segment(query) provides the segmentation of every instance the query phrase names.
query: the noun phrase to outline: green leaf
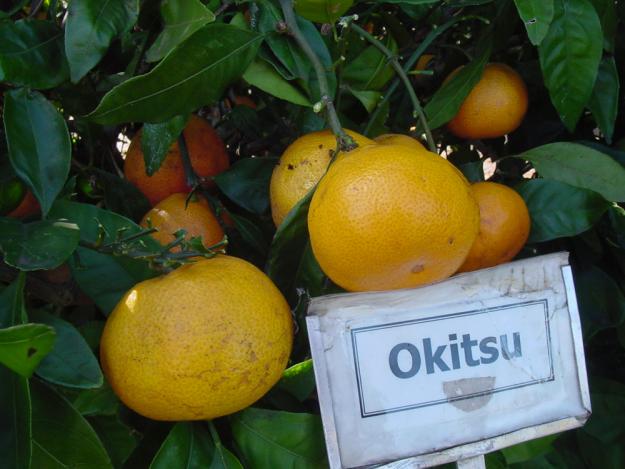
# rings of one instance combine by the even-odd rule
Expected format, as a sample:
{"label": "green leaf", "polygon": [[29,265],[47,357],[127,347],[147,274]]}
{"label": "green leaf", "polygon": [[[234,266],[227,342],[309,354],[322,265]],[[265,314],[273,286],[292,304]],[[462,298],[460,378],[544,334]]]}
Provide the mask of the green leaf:
{"label": "green leaf", "polygon": [[111,416],[116,415],[121,403],[106,380],[103,384],[100,388],[82,390],[73,401],[73,407],[84,416]]}
{"label": "green leaf", "polygon": [[382,97],[382,93],[375,91],[369,91],[357,90],[350,88],[349,90],[360,102],[364,106],[368,113],[372,112],[380,101]]}
{"label": "green leaf", "polygon": [[150,469],[168,469],[176,467],[195,468],[206,468],[210,467],[214,454],[215,449],[205,424],[189,422],[179,422],[172,429],[160,448],[154,459],[150,465]]}
{"label": "green leaf", "polygon": [[501,451],[506,459],[507,464],[513,464],[528,461],[532,459],[545,454],[549,452],[553,449],[552,444],[560,435],[556,434],[529,441],[503,449]]}
{"label": "green leaf", "polygon": [[46,215],[55,199],[62,190],[69,173],[71,157],[71,145],[67,126],[63,117],[58,111],[42,94],[24,89],[17,89],[6,92],[4,96],[4,125],[11,163],[17,174],[28,185],[39,202],[44,216]]}
{"label": "green leaf", "polygon": [[69,65],[72,82],[76,83],[83,77],[99,62],[107,51],[112,40],[118,37],[129,30],[137,20],[139,9],[139,2],[135,0],[109,0],[103,2],[99,0],[73,0],[69,3],[67,21],[65,27],[65,50]]}
{"label": "green leaf", "polygon": [[590,268],[575,272],[575,280],[581,320],[585,339],[589,339],[598,332],[605,329],[615,327],[623,322],[625,318],[625,295],[613,278],[603,271],[595,266],[591,266]]}
{"label": "green leaf", "polygon": [[269,247],[269,243],[260,227],[255,223],[247,218],[228,211],[229,216],[233,219],[236,229],[245,243],[256,251],[260,255],[265,258]]}
{"label": "green leaf", "polygon": [[[150,270],[147,263],[129,258],[104,254],[85,248],[79,247],[76,251],[78,255],[69,261],[73,276],[82,290],[88,295],[105,314],[109,314],[124,294],[138,282],[152,277],[157,274]],[[65,217],[76,223],[81,229],[81,240],[93,243],[98,239],[98,223],[102,224],[109,234],[106,238],[107,243],[114,240],[118,230],[123,230],[125,236],[139,232],[141,228],[131,221],[115,213],[97,207],[93,205],[66,201],[57,201],[51,211],[51,215]],[[160,245],[150,237],[143,237],[142,241],[146,250],[153,252],[161,249]],[[104,283],[101,279],[108,279]]]}
{"label": "green leaf", "polygon": [[187,115],[183,116],[176,116],[164,122],[154,124],[146,123],[141,130],[141,149],[143,153],[146,171],[147,175],[151,176],[159,169],[167,154],[171,146],[178,138],[184,129],[188,119]]}
{"label": "green leaf", "polygon": [[283,376],[277,384],[277,387],[288,392],[300,401],[304,401],[311,395],[315,388],[315,379],[312,359],[309,359],[288,368],[283,372]]}
{"label": "green leaf", "polygon": [[102,170],[98,168],[91,168],[98,182],[103,186],[104,194],[104,201],[107,209],[112,211],[118,214],[135,220],[139,220],[150,210],[151,206],[144,194],[134,185],[127,180],[116,175]]}
{"label": "green leaf", "polygon": [[8,264],[21,270],[28,271],[43,269],[51,269],[57,267],[70,257],[78,245],[80,234],[78,227],[74,224],[63,221],[46,220],[24,224],[17,220],[6,218],[0,218],[0,250],[4,255],[4,261]]}
{"label": "green leaf", "polygon": [[253,213],[262,214],[266,212],[269,207],[269,184],[272,173],[276,163],[276,158],[262,157],[264,158],[249,158],[241,159],[228,170],[217,175],[213,179],[221,191],[231,200],[240,206]]}
{"label": "green leaf", "polygon": [[570,185],[594,191],[602,195],[606,200],[615,201],[625,201],[625,168],[608,155],[587,146],[568,142],[558,142],[534,148],[515,157],[531,162],[539,174],[543,177],[566,183]]}
{"label": "green leaf", "polygon": [[601,61],[591,97],[588,106],[594,116],[596,121],[604,136],[607,143],[611,145],[614,127],[618,111],[620,81],[614,57],[605,57]]}
{"label": "green leaf", "polygon": [[215,15],[203,4],[198,0],[164,0],[161,4],[161,13],[164,23],[164,28],[155,41],[146,53],[146,60],[149,62],[155,62],[161,59],[177,46],[199,29],[209,23],[215,21]]}
{"label": "green leaf", "polygon": [[91,389],[100,387],[103,383],[103,376],[98,362],[92,351],[78,330],[71,324],[60,318],[40,310],[35,310],[30,313],[30,318],[35,321],[53,327],[56,332],[57,338],[53,349],[43,360],[37,371],[37,375],[52,383],[73,388]]}
{"label": "green leaf", "polygon": [[[350,86],[361,90],[380,91],[394,75],[394,71],[387,57],[380,51],[372,45],[366,48],[352,61],[345,66],[343,73],[343,78]],[[398,46],[392,35],[388,34],[383,41],[384,45],[395,55],[397,52]]]}
{"label": "green leaf", "polygon": [[[0,365],[0,466],[7,469],[21,469],[30,467],[32,447],[31,438],[31,406],[29,384],[27,379]],[[25,281],[25,273],[20,273],[17,279],[0,293],[0,328],[9,327],[23,323],[25,319],[25,312],[23,302],[23,293]]]}
{"label": "green leaf", "polygon": [[549,91],[552,102],[565,125],[572,133],[583,110],[591,96],[602,54],[602,33],[600,21],[592,4],[587,0],[554,0],[554,17],[548,32],[539,47],[539,57],[546,87]]}
{"label": "green leaf", "polygon": [[0,22],[0,82],[6,82],[38,89],[46,89],[55,87],[67,80],[69,73],[63,49],[63,32],[53,22],[34,20],[21,20],[14,23],[10,21]]}
{"label": "green leaf", "polygon": [[15,372],[26,378],[30,377],[41,361],[53,347],[55,339],[55,330],[49,327],[41,324],[24,324],[0,329],[0,362]]}
{"label": "green leaf", "polygon": [[625,436],[625,386],[623,383],[610,379],[594,377],[590,382],[591,400],[593,414],[581,431],[595,437],[603,443],[607,445],[616,443]]}
{"label": "green leaf", "polygon": [[327,465],[321,420],[318,415],[267,410],[251,407],[230,417],[231,426],[234,439],[244,459],[246,467],[254,469],[295,468],[301,469],[314,468],[323,468]]}
{"label": "green leaf", "polygon": [[445,124],[456,115],[462,104],[471,91],[481,78],[484,69],[489,59],[492,48],[490,41],[486,41],[486,46],[482,48],[481,53],[472,62],[461,69],[444,85],[435,93],[424,109],[428,119],[428,123],[431,129],[437,128]]}
{"label": "green leaf", "polygon": [[599,194],[585,189],[577,188],[561,182],[543,179],[534,179],[520,184],[516,189],[524,199],[528,207],[531,218],[531,230],[528,242],[541,242],[564,237],[574,236],[591,228],[600,218],[610,205]]}
{"label": "green leaf", "polygon": [[225,447],[219,442],[215,442],[215,452],[209,469],[243,469],[243,466],[236,456]]}
{"label": "green leaf", "polygon": [[548,31],[554,15],[554,0],[515,0],[515,4],[527,31],[531,43],[536,46],[540,44],[546,35]]}
{"label": "green leaf", "polygon": [[206,25],[193,34],[147,74],[132,78],[122,83],[106,94],[96,109],[87,117],[101,124],[113,124],[130,121],[161,122],[177,115],[185,114],[219,99],[226,87],[242,75],[254,58],[263,37],[253,32],[222,24]]}
{"label": "green leaf", "polygon": [[618,21],[618,15],[616,9],[616,3],[612,0],[591,0],[598,14],[603,32],[604,38],[603,48],[609,53],[614,53],[615,41],[615,36],[617,31]]}
{"label": "green leaf", "polygon": [[32,408],[32,425],[33,445],[32,468],[70,468],[109,469],[113,467],[109,457],[96,433],[86,420],[73,408],[69,402],[47,386],[36,380],[31,380]]}
{"label": "green leaf", "polygon": [[313,189],[293,207],[275,233],[270,249],[265,271],[282,292],[288,292],[293,282],[294,277],[299,267],[301,256],[309,241],[307,221],[308,208],[315,189]]}
{"label": "green leaf", "polygon": [[478,161],[474,161],[461,164],[458,167],[468,181],[472,183],[484,181],[484,170],[483,168],[484,164],[482,160]]}
{"label": "green leaf", "polygon": [[312,106],[310,102],[297,88],[287,81],[269,65],[265,62],[257,59],[253,61],[243,75],[243,79],[251,85],[256,87],[267,93],[279,98],[301,106]]}
{"label": "green leaf", "polygon": [[98,435],[104,446],[112,462],[114,467],[121,467],[126,461],[138,444],[136,430],[123,423],[117,415],[105,416],[91,417],[88,420]]}

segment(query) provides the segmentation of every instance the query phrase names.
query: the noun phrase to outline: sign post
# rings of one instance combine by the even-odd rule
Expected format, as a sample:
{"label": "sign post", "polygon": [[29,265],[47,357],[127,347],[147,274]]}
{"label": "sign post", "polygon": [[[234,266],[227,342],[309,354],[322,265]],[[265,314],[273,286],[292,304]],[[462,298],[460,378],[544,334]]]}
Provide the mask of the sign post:
{"label": "sign post", "polygon": [[580,324],[572,276],[566,252],[513,262],[481,271],[459,275],[441,283],[410,290],[333,295],[313,299],[309,307],[307,322],[330,465],[333,469],[383,465],[387,469],[426,467],[456,461],[459,469],[485,468],[483,455],[501,448],[583,425],[591,413]]}

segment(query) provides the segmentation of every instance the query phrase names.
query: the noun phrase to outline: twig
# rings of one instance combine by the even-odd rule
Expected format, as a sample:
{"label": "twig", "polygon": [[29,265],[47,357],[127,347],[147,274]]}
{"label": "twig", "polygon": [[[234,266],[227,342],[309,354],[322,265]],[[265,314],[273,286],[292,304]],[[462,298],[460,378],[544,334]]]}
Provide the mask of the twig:
{"label": "twig", "polygon": [[341,151],[350,151],[358,146],[355,142],[343,129],[335,109],[334,104],[331,98],[325,70],[319,59],[308,43],[298,27],[295,17],[291,0],[280,0],[280,3],[288,30],[304,53],[310,61],[317,77],[319,84],[321,98],[319,103],[315,104],[314,109],[317,112],[325,109],[328,122],[337,140],[337,145]]}
{"label": "twig", "polygon": [[191,188],[195,188],[199,182],[199,178],[193,169],[189,154],[188,149],[184,135],[184,132],[181,132],[178,141],[179,149],[181,156],[185,173],[186,181],[187,185]]}
{"label": "twig", "polygon": [[385,46],[381,42],[355,23],[349,20],[348,26],[362,37],[364,38],[387,57],[391,65],[396,72],[399,78],[404,84],[409,95],[413,106],[413,118],[418,117],[425,132],[427,141],[430,151],[436,153],[437,149],[421,105],[412,85],[406,73],[399,63],[397,57]]}

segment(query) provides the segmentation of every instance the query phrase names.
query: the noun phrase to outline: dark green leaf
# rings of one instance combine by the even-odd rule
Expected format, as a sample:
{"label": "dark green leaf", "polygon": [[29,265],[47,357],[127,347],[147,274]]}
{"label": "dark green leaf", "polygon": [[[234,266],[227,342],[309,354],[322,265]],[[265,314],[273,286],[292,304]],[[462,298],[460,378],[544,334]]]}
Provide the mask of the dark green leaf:
{"label": "dark green leaf", "polygon": [[604,37],[604,48],[607,52],[612,53],[614,52],[615,40],[615,36],[617,31],[618,17],[616,9],[616,3],[612,0],[591,0],[596,10],[600,20]]}
{"label": "dark green leaf", "polygon": [[300,401],[304,401],[311,395],[315,388],[315,379],[312,359],[309,359],[290,367],[285,370],[281,379],[276,386],[288,392]]}
{"label": "dark green leaf", "polygon": [[109,469],[113,467],[109,457],[96,433],[86,420],[73,408],[69,402],[47,386],[36,380],[31,380],[32,408],[32,425],[33,445],[32,468],[70,468]]}
{"label": "dark green leaf", "polygon": [[63,221],[46,220],[24,224],[17,220],[6,218],[0,218],[0,250],[4,255],[4,262],[21,270],[28,271],[43,269],[51,269],[57,267],[70,257],[78,245],[80,234],[78,227],[74,224]]}
{"label": "dark green leaf", "polygon": [[542,177],[566,183],[570,185],[594,191],[602,195],[606,200],[615,201],[625,201],[625,168],[604,153],[580,144],[565,142],[559,142],[534,148],[517,156],[521,159],[530,161]]}
{"label": "dark green leaf", "polygon": [[144,194],[134,185],[127,180],[116,175],[102,170],[98,168],[93,168],[97,181],[102,184],[104,192],[104,199],[106,208],[118,214],[135,220],[139,220],[150,210],[151,206]]}
{"label": "dark green leaf", "polygon": [[539,47],[539,56],[546,86],[550,92],[551,100],[565,126],[572,132],[583,110],[591,96],[602,54],[602,34],[600,21],[592,4],[587,0],[554,0],[554,17],[548,32]]}
{"label": "dark green leaf", "polygon": [[0,329],[0,362],[15,372],[24,377],[29,378],[42,360],[53,347],[55,339],[55,330],[49,327],[41,324],[24,324]]}
{"label": "dark green leaf", "polygon": [[137,20],[139,7],[137,0],[109,0],[103,2],[99,0],[72,0],[69,4],[67,21],[65,27],[65,48],[72,81],[77,82],[100,61],[108,49],[111,41],[129,30]]}
{"label": "dark green leaf", "polygon": [[584,189],[578,188],[556,181],[541,179],[534,179],[518,185],[517,189],[527,204],[531,218],[531,230],[529,242],[540,242],[579,234],[591,228],[608,208],[609,204],[597,193]]}
{"label": "dark green leaf", "polygon": [[382,97],[382,93],[375,91],[370,91],[356,90],[350,88],[350,92],[356,97],[367,111],[368,113],[372,112],[380,101]]}
{"label": "dark green leaf", "polygon": [[245,217],[229,212],[228,213],[234,222],[236,230],[237,230],[246,244],[251,247],[264,258],[268,250],[269,244],[263,232],[257,224]]}
{"label": "dark green leaf", "polygon": [[292,283],[298,268],[302,254],[309,240],[308,234],[307,215],[310,202],[315,189],[313,189],[289,211],[287,216],[277,230],[271,245],[265,270],[269,276],[283,292],[288,291]]}
{"label": "dark green leaf", "polygon": [[462,104],[471,91],[481,78],[485,66],[489,59],[492,45],[489,41],[485,41],[486,45],[478,56],[469,64],[465,66],[457,73],[435,93],[424,109],[428,119],[428,123],[431,129],[437,128],[445,124],[456,115]]}
{"label": "dark green leaf", "polygon": [[115,468],[116,467],[121,467],[137,446],[137,432],[133,429],[125,424],[116,416],[100,416],[87,419],[98,435],[104,446]]}
{"label": "dark green leaf", "polygon": [[142,128],[141,141],[141,149],[143,153],[147,175],[151,176],[159,169],[167,154],[171,146],[178,138],[182,132],[187,122],[188,116],[176,116],[164,122],[155,124],[146,123]]}
{"label": "dark green leaf", "polygon": [[310,242],[307,242],[303,253],[295,276],[294,285],[297,288],[304,288],[310,297],[320,296],[327,293],[326,290],[328,280],[318,263],[311,248]]}
{"label": "dark green leaf", "polygon": [[483,161],[475,161],[461,164],[458,167],[463,174],[469,182],[473,183],[477,182],[484,181],[484,166]]}
{"label": "dark green leaf", "polygon": [[209,468],[213,459],[215,449],[205,424],[188,422],[180,422],[175,425],[167,437],[150,465],[150,469],[168,469],[176,467],[193,468]]}
{"label": "dark green leaf", "polygon": [[11,164],[20,178],[28,185],[39,202],[44,216],[46,215],[55,199],[63,188],[69,173],[71,157],[71,145],[67,126],[63,117],[58,111],[42,94],[24,89],[15,89],[4,94],[4,123]]}
{"label": "dark green leaf", "polygon": [[297,88],[287,81],[269,65],[265,62],[261,60],[254,60],[250,65],[243,75],[243,79],[251,85],[256,87],[267,93],[279,98],[301,106],[311,106],[310,102]]}
{"label": "dark green leaf", "polygon": [[4,81],[17,85],[21,85],[39,89],[53,88],[68,79],[69,73],[63,49],[63,32],[53,22],[34,20],[21,20],[14,23],[9,21],[0,23],[0,82]]}
{"label": "dark green leaf", "polygon": [[[394,71],[387,57],[379,50],[371,45],[366,48],[352,61],[345,66],[343,73],[343,77],[348,84],[356,89],[365,90],[378,91],[382,89],[394,75]],[[394,54],[396,54],[398,47],[392,35],[388,34],[384,40],[384,45]]]}
{"label": "dark green leaf", "polygon": [[146,61],[151,62],[158,61],[195,32],[205,25],[215,20],[215,15],[203,4],[198,0],[164,0],[161,4],[161,13],[164,24],[163,30],[149,49],[146,54]]}
{"label": "dark green leaf", "polygon": [[234,439],[245,460],[246,466],[252,469],[299,468],[297,469],[323,468],[327,465],[321,420],[318,415],[302,413],[293,413],[255,408],[249,408],[241,412],[233,415],[230,419]]}
{"label": "dark green leaf", "polygon": [[575,272],[575,280],[580,313],[585,338],[589,339],[600,330],[617,326],[622,323],[625,318],[625,296],[615,280],[599,268],[593,266],[588,269]]}
{"label": "dark green leaf", "polygon": [[[85,248],[79,247],[76,252],[78,256],[71,259],[70,264],[74,278],[85,293],[94,300],[97,306],[106,314],[110,313],[125,292],[139,282],[152,277],[157,274],[150,270],[147,263],[129,258],[104,254]],[[98,239],[98,223],[102,224],[108,232],[107,241],[114,241],[118,230],[123,230],[124,236],[139,232],[141,228],[131,221],[121,216],[93,205],[64,201],[58,201],[51,210],[51,215],[65,217],[78,224],[81,229],[81,240],[93,243]],[[150,237],[142,238],[146,250],[153,252],[161,249],[160,245]],[[104,283],[101,279],[108,279]]]}
{"label": "dark green leaf", "polygon": [[[0,466],[7,469],[21,469],[30,467],[32,447],[31,438],[31,408],[29,384],[27,379],[18,375],[7,368],[0,366]],[[25,274],[20,273],[17,279],[0,293],[0,328],[22,324],[25,320],[25,312],[23,302],[23,293],[25,281]]]}
{"label": "dark green leaf", "polygon": [[220,441],[214,441],[215,445],[215,450],[211,464],[209,469],[243,469],[242,465],[235,455],[222,445]]}
{"label": "dark green leaf", "polygon": [[214,177],[214,181],[222,192],[231,200],[240,206],[253,213],[262,214],[266,212],[269,206],[269,182],[277,159],[264,157],[265,158],[247,158],[240,160],[236,163],[228,170]]}
{"label": "dark green leaf", "polygon": [[552,442],[560,436],[556,434],[529,441],[503,449],[501,450],[508,464],[513,464],[528,461],[532,459],[545,454],[552,450]]}
{"label": "dark green leaf", "polygon": [[112,124],[131,121],[154,122],[161,122],[174,116],[188,113],[201,106],[213,103],[220,97],[227,86],[242,75],[256,55],[262,36],[253,32],[222,24],[213,24],[205,26],[193,34],[147,74],[129,79],[106,94],[98,106],[88,117],[101,124]]}
{"label": "dark green leaf", "polygon": [[103,385],[99,388],[95,389],[88,389],[82,390],[74,400],[73,403],[74,408],[84,416],[112,416],[116,414],[119,408],[120,404],[119,400],[112,390],[108,382],[104,381]]}
{"label": "dark green leaf", "polygon": [[619,93],[620,84],[618,72],[614,57],[604,57],[600,64],[592,95],[588,104],[589,108],[593,114],[597,123],[603,134],[607,143],[611,143],[616,118],[618,113]]}
{"label": "dark green leaf", "polygon": [[52,383],[68,387],[88,389],[97,388],[103,385],[103,378],[98,361],[82,336],[74,326],[62,319],[40,310],[30,312],[30,318],[37,322],[49,325],[56,331],[57,339],[51,352],[46,356],[37,370],[37,375]]}
{"label": "dark green leaf", "polygon": [[554,15],[554,5],[553,0],[515,0],[515,4],[527,31],[529,39],[533,45],[539,45],[547,34]]}

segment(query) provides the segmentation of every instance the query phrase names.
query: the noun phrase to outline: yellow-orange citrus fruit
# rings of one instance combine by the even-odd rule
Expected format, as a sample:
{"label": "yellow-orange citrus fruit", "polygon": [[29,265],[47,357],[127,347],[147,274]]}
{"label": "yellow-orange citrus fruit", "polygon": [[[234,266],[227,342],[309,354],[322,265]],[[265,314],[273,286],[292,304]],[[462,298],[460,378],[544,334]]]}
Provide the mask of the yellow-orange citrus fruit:
{"label": "yellow-orange citrus fruit", "polygon": [[164,276],[141,282],[125,294],[108,319],[101,339],[100,354],[103,371],[113,390],[128,407],[151,419],[171,421],[212,419],[238,411],[250,405],[264,395],[280,378],[289,358],[293,337],[293,327],[290,309],[283,296],[267,276],[250,263],[234,257],[221,255],[183,266]]}
{"label": "yellow-orange citrus fruit", "polygon": [[416,71],[421,71],[426,70],[428,66],[434,57],[434,55],[432,54],[423,54],[418,59],[414,69]]}
{"label": "yellow-orange citrus fruit", "polygon": [[[173,143],[159,169],[151,176],[146,175],[143,151],[141,147],[141,131],[139,131],[132,140],[127,153],[124,165],[124,171],[126,178],[138,188],[148,199],[153,206],[173,193],[188,192],[192,189],[187,185],[183,162],[177,142]],[[227,169],[229,165],[228,157],[224,143],[216,132],[208,122],[192,114],[183,132],[192,167],[198,176],[205,178],[216,175]]]}
{"label": "yellow-orange citrus fruit", "polygon": [[308,213],[308,224],[313,252],[322,269],[335,283],[350,291],[385,290],[412,287],[441,280],[455,273],[462,264],[478,232],[479,212],[469,186],[448,161],[433,153],[402,145],[371,145],[354,150],[335,162],[320,182],[313,196]]}
{"label": "yellow-orange citrus fruit", "polygon": [[[500,137],[517,129],[526,113],[528,105],[528,93],[524,82],[517,72],[505,64],[495,63],[486,64],[482,77],[466,98],[455,117],[448,124],[449,130],[455,135],[461,138],[476,139]],[[449,79],[457,70],[451,73]]]}
{"label": "yellow-orange citrus fruit", "polygon": [[[273,172],[270,184],[270,198],[272,215],[275,225],[279,226],[292,208],[301,199],[314,187],[324,174],[332,158],[333,153],[336,149],[336,140],[330,129],[306,134],[297,139],[285,150]],[[360,146],[375,143],[370,139],[350,130],[345,130],[355,141]]]}
{"label": "yellow-orange citrus fruit", "polygon": [[[221,241],[224,236],[223,230],[211,207],[205,199],[195,195],[186,203],[188,193],[178,193],[171,195],[160,202],[145,214],[140,224],[144,227],[151,226],[159,230],[151,235],[155,239],[162,245],[167,245],[176,239],[174,233],[181,229],[186,230],[186,239],[200,236],[205,247],[209,247]],[[173,250],[180,250],[179,246]]]}
{"label": "yellow-orange citrus fruit", "polygon": [[461,272],[471,271],[493,266],[510,261],[521,250],[528,238],[531,224],[528,209],[522,197],[514,190],[504,185],[491,182],[480,182],[472,185],[472,190],[479,207],[480,215],[480,222],[478,235],[465,261],[459,270]]}
{"label": "yellow-orange citrus fruit", "polygon": [[425,148],[418,140],[407,135],[401,134],[384,134],[375,138],[374,141],[379,144],[389,145],[404,145],[418,149],[425,150]]}
{"label": "yellow-orange citrus fruit", "polygon": [[29,218],[39,214],[41,209],[38,201],[30,190],[29,188],[25,194],[19,205],[5,216],[20,219]]}

